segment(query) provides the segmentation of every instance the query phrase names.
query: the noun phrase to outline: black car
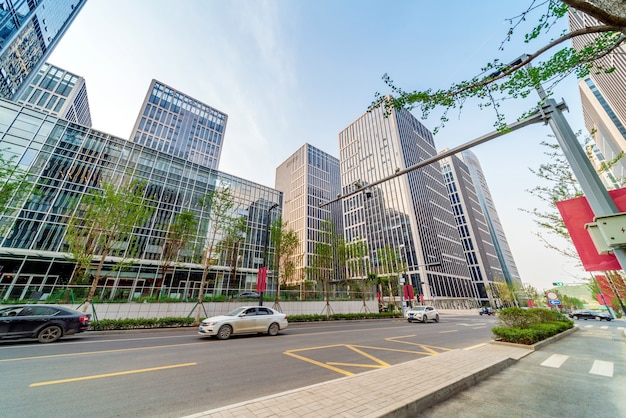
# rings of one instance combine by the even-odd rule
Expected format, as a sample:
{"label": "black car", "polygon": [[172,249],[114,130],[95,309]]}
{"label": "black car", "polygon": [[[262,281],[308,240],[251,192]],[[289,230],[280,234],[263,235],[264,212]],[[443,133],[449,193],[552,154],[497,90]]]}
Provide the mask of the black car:
{"label": "black car", "polygon": [[600,321],[602,320],[611,321],[613,318],[609,313],[600,311],[588,310],[577,310],[568,314],[569,317],[576,320],[581,319],[587,320],[588,319],[594,319]]}
{"label": "black car", "polygon": [[252,299],[250,298],[258,299],[260,296],[260,294],[256,292],[243,292],[239,294],[238,293],[237,298],[242,299]]}
{"label": "black car", "polygon": [[55,305],[38,305],[29,305],[13,306],[0,309],[0,339],[31,338],[35,338],[42,343],[50,343],[56,341],[64,335],[70,335],[86,331],[90,324],[91,315]]}

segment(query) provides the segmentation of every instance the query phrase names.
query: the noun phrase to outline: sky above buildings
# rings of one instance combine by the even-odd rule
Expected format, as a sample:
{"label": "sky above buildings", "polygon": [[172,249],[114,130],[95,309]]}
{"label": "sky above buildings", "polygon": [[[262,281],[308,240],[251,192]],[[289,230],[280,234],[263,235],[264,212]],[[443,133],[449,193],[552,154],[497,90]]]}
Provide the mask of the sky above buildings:
{"label": "sky above buildings", "polygon": [[[386,72],[404,90],[448,87],[453,82],[476,76],[484,65],[495,57],[507,63],[524,53],[533,53],[537,46],[523,44],[523,28],[499,51],[510,27],[509,20],[527,9],[532,0],[484,0],[478,3],[458,0],[314,0],[183,0],[176,2],[160,0],[89,0],[48,61],[86,79],[94,128],[122,138],[128,138],[152,78],[157,79],[229,115],[219,170],[274,188],[275,168],[306,142],[338,158],[338,133],[366,111],[376,92],[389,92],[381,78]],[[542,203],[527,192],[541,182],[530,170],[548,161],[541,141],[553,141],[549,127],[539,123],[472,149],[480,161],[523,282],[544,290],[554,282],[572,283],[588,276],[576,263],[543,246],[534,234],[540,230],[522,209],[542,208]],[[449,124],[434,137],[437,148],[453,148],[494,130],[495,114],[468,102],[461,113],[451,112]],[[566,116],[575,131],[584,130],[577,80],[572,76],[556,88],[556,99],[564,98],[570,108]],[[525,102],[512,101],[503,107],[511,122],[538,100],[532,97]],[[431,130],[439,124],[437,113],[422,122]],[[567,27],[565,19],[552,33],[552,39]]]}

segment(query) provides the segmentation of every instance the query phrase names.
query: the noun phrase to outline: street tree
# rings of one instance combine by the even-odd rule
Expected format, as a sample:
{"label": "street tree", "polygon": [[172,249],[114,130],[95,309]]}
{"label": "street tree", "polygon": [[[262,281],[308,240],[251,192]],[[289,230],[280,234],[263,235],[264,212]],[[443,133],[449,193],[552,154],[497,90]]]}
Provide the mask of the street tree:
{"label": "street tree", "polygon": [[306,269],[309,281],[311,280],[322,283],[324,296],[326,304],[323,312],[326,312],[327,317],[332,314],[332,309],[330,305],[330,283],[332,279],[337,277],[338,266],[337,259],[337,248],[343,245],[343,238],[338,235],[334,223],[328,219],[321,222],[319,234],[319,240],[315,243],[313,252],[310,256],[309,265]]}
{"label": "street tree", "polygon": [[28,180],[28,173],[20,167],[16,160],[17,156],[9,154],[6,150],[0,150],[0,216],[4,215],[7,211],[12,200],[19,200],[24,197],[33,186]]}
{"label": "street tree", "polygon": [[369,254],[367,241],[363,239],[357,239],[354,241],[346,244],[346,253],[347,275],[348,278],[358,278],[361,283],[361,293],[363,305],[363,312],[369,312],[366,304],[366,293],[368,280],[368,276],[371,265],[368,255]]}
{"label": "street tree", "polygon": [[196,232],[198,224],[198,222],[195,214],[188,210],[184,210],[175,215],[171,223],[165,227],[167,231],[163,242],[162,253],[161,275],[156,285],[156,298],[159,299],[161,291],[167,272],[170,271],[181,250],[185,249]]}
{"label": "street tree", "polygon": [[403,262],[401,257],[399,251],[388,245],[382,248],[381,248],[376,251],[376,256],[378,264],[378,277],[380,278],[385,277],[387,286],[389,290],[389,294],[392,299],[394,308],[396,305],[396,296],[400,274],[406,271],[406,263]]}
{"label": "street tree", "polygon": [[274,255],[272,265],[272,270],[276,272],[276,276],[277,286],[274,305],[274,309],[280,309],[279,301],[281,285],[285,284],[288,280],[292,279],[295,272],[298,261],[296,257],[296,252],[300,245],[300,241],[296,232],[292,229],[288,228],[288,223],[283,221],[281,216],[271,224],[270,240],[274,251]]}
{"label": "street tree", "polygon": [[510,283],[499,277],[494,278],[493,286],[497,295],[500,300],[500,302],[504,307],[519,306],[518,300],[516,295],[520,292],[520,286],[516,282]]}
{"label": "street tree", "polygon": [[246,218],[242,216],[238,216],[225,221],[223,231],[224,231],[223,238],[217,243],[217,250],[221,255],[224,265],[230,266],[230,279],[227,281],[226,290],[227,294],[231,288],[235,286],[235,282],[237,275],[237,267],[241,250],[241,243],[245,240],[249,230]]}
{"label": "street tree", "polygon": [[65,240],[76,263],[75,272],[69,284],[79,275],[91,278],[91,285],[82,311],[87,310],[92,301],[100,281],[109,274],[103,275],[103,268],[108,256],[122,259],[113,263],[112,272],[121,269],[128,263],[129,259],[137,255],[137,245],[132,233],[135,229],[144,226],[154,212],[155,207],[146,197],[146,183],[137,181],[127,182],[123,180],[118,184],[112,181],[103,182],[101,188],[83,196],[77,203],[68,221]]}
{"label": "street tree", "polygon": [[[392,108],[419,111],[425,119],[435,109],[442,109],[439,128],[445,125],[450,110],[456,109],[461,110],[471,98],[477,100],[479,108],[491,108],[495,113],[495,125],[499,128],[505,127],[505,116],[500,110],[503,100],[526,98],[545,82],[544,89],[549,97],[556,85],[571,74],[581,78],[592,72],[613,72],[613,67],[607,67],[603,58],[617,49],[626,39],[626,3],[622,0],[545,0],[528,2],[529,6],[515,17],[508,18],[509,28],[500,46],[500,50],[520,32],[525,32],[524,43],[538,43],[547,38],[542,45],[530,54],[518,54],[502,62],[497,58],[484,65],[479,74],[469,79],[457,82],[446,88],[407,91],[394,84],[390,76],[386,74],[382,77],[392,93],[376,93],[371,108],[382,106],[387,112]],[[575,13],[584,13],[594,18],[598,24],[572,31],[564,31],[554,40],[550,31],[559,20],[566,18],[569,10]],[[574,40],[582,46],[576,48],[569,46],[569,42]],[[518,56],[523,57],[512,64],[508,63]]]}
{"label": "street tree", "polygon": [[216,245],[218,242],[218,237],[224,233],[232,222],[234,217],[233,214],[236,210],[234,196],[229,188],[218,188],[207,194],[199,200],[199,204],[207,213],[209,233],[204,249],[202,263],[204,266],[200,286],[194,325],[200,324],[200,318],[208,275],[211,268],[217,261],[217,253]]}

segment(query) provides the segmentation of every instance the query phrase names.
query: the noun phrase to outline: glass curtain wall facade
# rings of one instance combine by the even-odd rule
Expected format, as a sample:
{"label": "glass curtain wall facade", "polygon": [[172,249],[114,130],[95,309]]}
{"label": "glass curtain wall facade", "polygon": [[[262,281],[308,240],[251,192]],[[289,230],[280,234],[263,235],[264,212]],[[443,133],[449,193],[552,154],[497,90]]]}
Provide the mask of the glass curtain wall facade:
{"label": "glass curtain wall facade", "polygon": [[458,156],[456,155],[439,160],[461,240],[467,263],[481,303],[495,307],[493,282],[495,278],[504,279],[501,266],[494,246],[489,226],[483,213],[468,167]]}
{"label": "glass curtain wall facade", "polygon": [[40,67],[48,58],[69,26],[87,1],[85,0],[0,0],[0,98],[17,101],[22,95],[24,89],[28,86]]}
{"label": "glass curtain wall facade", "polygon": [[395,280],[393,266],[385,265],[380,256],[382,250],[390,247],[406,266],[408,278],[419,295],[422,302],[444,308],[476,307],[478,303],[476,289],[471,278],[439,164],[434,164],[371,187],[367,185],[402,170],[437,154],[432,135],[413,115],[403,110],[393,110],[387,118],[381,108],[363,114],[339,134],[342,188],[344,193],[352,192],[356,188],[364,191],[343,199],[345,238],[347,243],[365,240],[369,251],[369,258],[377,274],[387,274],[390,280]]}
{"label": "glass curtain wall facade", "polygon": [[[128,249],[120,249],[114,258],[105,260],[106,279],[99,290],[101,298],[129,298],[152,295],[157,282],[162,278],[166,295],[175,298],[197,297],[204,266],[208,233],[214,228],[209,219],[210,208],[200,204],[200,200],[214,190],[229,188],[236,202],[230,214],[234,217],[244,217],[248,231],[235,246],[217,245],[213,253],[207,292],[215,295],[255,289],[258,269],[262,265],[267,211],[274,203],[282,205],[282,192],[228,175],[176,157],[0,99],[0,147],[5,157],[15,156],[21,167],[27,170],[37,191],[18,202],[13,201],[0,220],[0,300],[27,298],[31,292],[50,294],[61,288],[72,275],[75,266],[65,238],[66,224],[74,209],[84,196],[99,188],[103,181],[138,180],[148,183],[146,196],[157,209],[149,221],[134,230],[131,240],[137,244],[138,251],[131,254]],[[176,255],[173,265],[164,271],[163,249],[168,228],[175,216],[183,210],[191,211],[198,221],[198,226],[188,245]],[[135,260],[126,268],[115,271],[114,262],[130,257]],[[270,222],[280,216],[280,210],[272,210]],[[271,275],[268,279],[268,289],[273,289],[275,285]],[[223,237],[219,232],[217,239],[218,245]]]}
{"label": "glass curtain wall facade", "polygon": [[45,62],[31,83],[24,91],[18,102],[27,107],[42,111],[66,120],[88,127],[92,127],[92,122],[85,80],[81,77]]}
{"label": "glass curtain wall facade", "polygon": [[522,287],[522,282],[500,220],[486,180],[478,159],[473,152],[466,150],[461,153],[461,158],[467,166],[475,188],[481,208],[487,222],[493,243],[502,271],[503,277],[507,284],[512,285],[516,285],[520,290]]}
{"label": "glass curtain wall facade", "polygon": [[169,154],[209,168],[217,169],[219,165],[224,135],[228,118],[226,114],[194,99],[157,80],[152,80],[150,86],[130,137],[131,141]]}
{"label": "glass curtain wall facade", "polygon": [[283,221],[288,223],[287,228],[295,231],[299,239],[299,247],[294,256],[296,264],[296,272],[288,284],[295,284],[302,283],[306,278],[306,267],[310,266],[310,259],[315,251],[315,245],[320,239],[322,223],[326,220],[330,220],[335,226],[335,231],[339,236],[343,236],[343,219],[341,213],[341,206],[339,202],[320,208],[320,203],[334,199],[340,191],[340,176],[338,159],[306,143],[276,168],[275,188],[284,194]]}

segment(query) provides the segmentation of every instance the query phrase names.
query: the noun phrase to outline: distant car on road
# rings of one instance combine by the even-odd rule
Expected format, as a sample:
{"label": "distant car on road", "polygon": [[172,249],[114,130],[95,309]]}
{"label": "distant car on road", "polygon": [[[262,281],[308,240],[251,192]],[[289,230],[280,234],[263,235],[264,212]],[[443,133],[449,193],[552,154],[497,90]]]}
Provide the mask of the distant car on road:
{"label": "distant car on road", "polygon": [[429,320],[434,320],[435,322],[439,322],[439,316],[438,312],[434,307],[428,306],[417,306],[407,310],[406,314],[408,322],[416,321],[425,323]]}
{"label": "distant car on road", "polygon": [[235,296],[239,299],[249,299],[254,298],[258,299],[260,296],[260,294],[256,292],[243,292]]}
{"label": "distant car on road", "polygon": [[0,339],[35,338],[41,343],[50,343],[56,341],[63,336],[84,332],[89,328],[91,315],[55,305],[32,304],[34,305],[25,305],[13,306],[0,309]]}
{"label": "distant car on road", "polygon": [[576,320],[581,319],[587,320],[588,319],[594,319],[598,321],[605,320],[610,322],[613,318],[609,313],[600,311],[590,310],[577,310],[568,314],[569,317]]}
{"label": "distant car on road", "polygon": [[282,330],[288,327],[288,320],[285,314],[263,306],[242,306],[226,314],[208,318],[202,321],[198,329],[198,334],[204,336],[215,336],[219,339],[223,340],[227,339],[234,334],[259,333],[266,333],[271,336],[275,336]]}

